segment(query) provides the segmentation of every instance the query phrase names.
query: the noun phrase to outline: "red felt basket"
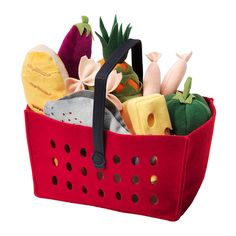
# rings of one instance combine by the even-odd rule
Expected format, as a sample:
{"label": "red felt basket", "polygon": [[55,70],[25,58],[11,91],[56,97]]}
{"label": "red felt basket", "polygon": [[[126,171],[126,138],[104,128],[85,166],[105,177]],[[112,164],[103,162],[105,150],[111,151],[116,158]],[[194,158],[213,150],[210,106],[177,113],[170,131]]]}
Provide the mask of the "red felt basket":
{"label": "red felt basket", "polygon": [[[27,107],[25,111],[25,123],[34,184],[34,192],[36,196],[46,198],[91,205],[125,212],[138,214],[175,221],[183,214],[192,202],[199,189],[204,178],[208,160],[216,113],[213,103],[213,99],[206,98],[212,112],[211,118],[203,125],[186,136],[167,136],[155,135],[149,136],[117,134],[109,131],[97,132],[99,114],[94,117],[93,128],[63,123],[33,112]],[[103,154],[101,150],[98,156],[104,155],[105,165],[101,168],[95,168],[96,139],[102,134],[104,139]],[[126,51],[138,43],[134,40],[126,47]],[[95,100],[99,102],[96,96],[97,83],[95,89]],[[94,115],[97,112],[94,103]],[[100,80],[96,77],[96,82]]]}

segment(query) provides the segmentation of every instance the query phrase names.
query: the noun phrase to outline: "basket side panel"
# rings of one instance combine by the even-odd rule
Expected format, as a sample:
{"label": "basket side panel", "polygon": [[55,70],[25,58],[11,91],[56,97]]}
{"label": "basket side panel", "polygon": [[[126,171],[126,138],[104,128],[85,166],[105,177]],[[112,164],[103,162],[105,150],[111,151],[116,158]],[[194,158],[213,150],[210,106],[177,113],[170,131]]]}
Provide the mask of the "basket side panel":
{"label": "basket side panel", "polygon": [[71,202],[91,205],[126,212],[145,215],[170,220],[177,220],[180,216],[178,209],[181,191],[182,176],[185,159],[185,152],[187,141],[186,137],[163,136],[146,136],[124,135],[117,134],[107,131],[105,134],[106,143],[105,150],[106,168],[102,170],[94,168],[91,157],[93,153],[92,136],[92,128],[62,123],[41,115],[35,113],[26,109],[26,122],[32,169],[34,178],[35,194],[40,197],[48,198]]}
{"label": "basket side panel", "polygon": [[216,112],[212,99],[208,99],[209,104],[212,111],[212,117],[203,125],[189,135],[189,141],[187,155],[186,170],[184,179],[183,184],[184,182],[183,191],[183,196],[180,209],[182,214],[185,212],[194,199],[201,185],[204,178],[207,166],[209,155],[212,138],[214,127]]}

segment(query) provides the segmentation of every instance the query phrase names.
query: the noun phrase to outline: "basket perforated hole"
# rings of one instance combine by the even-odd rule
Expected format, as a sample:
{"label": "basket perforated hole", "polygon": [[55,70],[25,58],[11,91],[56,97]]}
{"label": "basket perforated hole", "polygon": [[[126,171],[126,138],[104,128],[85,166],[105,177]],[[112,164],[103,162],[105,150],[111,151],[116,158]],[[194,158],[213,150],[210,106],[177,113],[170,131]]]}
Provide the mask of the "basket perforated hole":
{"label": "basket perforated hole", "polygon": [[150,159],[150,163],[152,166],[156,165],[158,160],[157,156],[152,156]]}
{"label": "basket perforated hole", "polygon": [[98,179],[100,180],[104,179],[104,175],[102,171],[98,171],[97,174],[96,174]]}
{"label": "basket perforated hole", "polygon": [[72,190],[72,183],[69,181],[67,181],[67,188],[70,190]]}
{"label": "basket perforated hole", "polygon": [[152,175],[150,178],[151,185],[152,184],[157,184],[158,180],[158,177],[156,175]]}
{"label": "basket perforated hole", "polygon": [[147,122],[149,127],[153,127],[153,126],[155,122],[155,117],[153,113],[150,113],[147,118]]}
{"label": "basket perforated hole", "polygon": [[150,202],[152,205],[156,205],[158,203],[158,199],[157,196],[154,195],[150,197]]}
{"label": "basket perforated hole", "polygon": [[85,194],[87,194],[88,191],[86,187],[84,186],[82,186],[82,192]]}
{"label": "basket perforated hole", "polygon": [[131,161],[133,165],[138,165],[140,161],[139,157],[135,156],[133,157],[132,157]]}
{"label": "basket perforated hole", "polygon": [[121,200],[121,196],[120,192],[116,192],[116,194],[115,195],[117,200]]}
{"label": "basket perforated hole", "polygon": [[133,194],[131,198],[131,199],[133,203],[137,203],[139,199],[137,194]]}
{"label": "basket perforated hole", "polygon": [[103,190],[101,189],[98,190],[98,194],[100,197],[104,197],[104,195],[105,195]]}
{"label": "basket perforated hole", "polygon": [[70,162],[67,162],[66,165],[66,167],[68,171],[72,171],[72,166]]}
{"label": "basket perforated hole", "polygon": [[81,172],[83,176],[87,176],[87,169],[84,167],[82,167],[81,170]]}
{"label": "basket perforated hole", "polygon": [[116,164],[119,164],[120,162],[120,157],[117,155],[116,154],[113,158],[113,162]]}
{"label": "basket perforated hole", "polygon": [[57,167],[59,163],[57,158],[55,157],[53,157],[52,160],[53,165],[56,167]]}
{"label": "basket perforated hole", "polygon": [[80,153],[82,157],[86,157],[87,153],[86,149],[85,148],[81,148]]}
{"label": "basket perforated hole", "polygon": [[115,180],[113,181],[117,183],[121,182],[121,176],[118,174],[114,174],[113,180]]}
{"label": "basket perforated hole", "polygon": [[57,177],[55,176],[53,176],[52,179],[52,183],[53,185],[57,185],[58,183]]}
{"label": "basket perforated hole", "polygon": [[51,138],[50,143],[51,147],[55,149],[56,148],[56,144],[54,140],[52,139]]}
{"label": "basket perforated hole", "polygon": [[138,176],[134,175],[136,176],[132,176],[132,180],[131,178],[133,184],[138,184],[139,183],[139,179]]}
{"label": "basket perforated hole", "polygon": [[70,146],[67,144],[65,144],[64,148],[66,153],[70,153]]}

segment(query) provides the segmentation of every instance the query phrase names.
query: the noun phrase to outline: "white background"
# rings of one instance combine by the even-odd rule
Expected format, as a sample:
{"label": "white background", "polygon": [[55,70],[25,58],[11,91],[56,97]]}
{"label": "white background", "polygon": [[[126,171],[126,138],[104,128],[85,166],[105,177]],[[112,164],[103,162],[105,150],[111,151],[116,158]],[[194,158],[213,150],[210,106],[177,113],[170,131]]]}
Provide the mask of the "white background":
{"label": "white background", "polygon": [[[0,235],[4,236],[13,235],[113,235],[191,235],[236,235],[235,217],[236,205],[236,173],[235,139],[234,133],[235,105],[236,33],[236,12],[235,1],[202,0],[194,1],[147,0],[91,1],[51,1],[47,0],[33,1],[14,1],[8,0],[0,2],[0,60],[1,76],[0,102],[1,106],[0,121]],[[105,24],[110,27],[116,12],[119,20],[125,24],[132,23],[132,37],[142,39],[144,52],[158,51],[163,54],[159,64],[164,75],[167,70],[176,60],[175,53],[193,51],[193,55],[189,62],[187,74],[193,77],[192,91],[214,98],[217,109],[217,117],[214,135],[208,167],[204,182],[193,204],[178,222],[171,222],[80,205],[36,198],[33,194],[33,187],[24,127],[24,120],[23,113],[26,103],[21,82],[21,68],[26,52],[37,44],[43,43],[57,51],[65,35],[74,23],[80,22],[80,16],[86,13],[90,18],[90,22],[94,30],[99,30],[98,23],[99,15],[103,17]],[[96,36],[93,47],[93,56],[97,61],[101,56],[101,46]],[[146,69],[147,63],[146,57],[143,63]]]}

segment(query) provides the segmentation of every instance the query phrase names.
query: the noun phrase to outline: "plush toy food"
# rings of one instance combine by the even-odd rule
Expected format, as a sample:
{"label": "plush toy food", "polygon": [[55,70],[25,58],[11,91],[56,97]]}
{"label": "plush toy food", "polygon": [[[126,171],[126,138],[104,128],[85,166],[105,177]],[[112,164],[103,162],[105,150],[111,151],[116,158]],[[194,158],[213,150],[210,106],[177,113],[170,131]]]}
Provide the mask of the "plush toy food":
{"label": "plush toy food", "polygon": [[211,112],[209,108],[207,103],[203,97],[197,94],[189,94],[190,91],[192,80],[189,76],[185,83],[183,93],[178,91],[174,94],[169,95],[165,97],[167,102],[167,105],[169,112],[173,129],[173,133],[177,135],[186,135],[188,134],[206,122],[211,116]]}
{"label": "plush toy food", "polygon": [[[93,116],[94,92],[92,91],[84,90],[72,94],[63,98],[59,100],[46,103],[44,110],[45,115],[53,119],[63,122],[85,126],[92,127],[93,120]],[[112,103],[108,100],[106,100],[105,105],[105,109],[104,128],[113,132],[124,134],[129,134],[125,124],[120,115],[120,113]]]}
{"label": "plush toy food", "polygon": [[58,54],[64,63],[68,72],[70,77],[77,78],[78,80],[78,67],[81,57],[85,55],[89,58],[91,57],[92,39],[92,32],[91,27],[88,23],[89,21],[88,17],[84,16],[82,16],[82,23],[79,23],[73,26],[72,27],[64,39],[60,48]]}
{"label": "plush toy food", "polygon": [[129,100],[123,103],[123,109],[121,114],[128,128],[131,133],[139,135],[158,135],[169,134],[169,130],[171,129],[171,124],[165,99],[163,95],[158,94],[154,94],[148,96],[140,97]]}
{"label": "plush toy food", "polygon": [[165,76],[161,85],[161,94],[166,95],[174,93],[177,91],[178,87],[182,80],[185,74],[187,67],[187,63],[190,58],[192,54],[192,52],[188,53],[190,54],[184,54],[182,55],[176,54],[179,59],[169,70]]}
{"label": "plush toy food", "polygon": [[45,103],[51,100],[56,100],[66,95],[66,89],[64,83],[64,79],[68,77],[68,74],[63,63],[56,53],[47,47],[43,45],[39,45],[31,50],[27,54],[23,65],[22,74],[22,80],[24,88],[26,99],[29,107],[34,111],[42,114]]}
{"label": "plush toy food", "polygon": [[[116,66],[114,69],[119,73],[122,73],[122,79],[119,85],[113,93],[114,95],[118,97],[121,102],[124,102],[129,99],[136,97],[141,96],[142,84],[141,84],[137,75],[133,70],[133,68],[125,62],[127,55],[125,55],[122,59]],[[120,46],[123,43],[129,39],[131,28],[129,24],[123,33],[122,23],[119,28],[116,15],[114,21],[110,35],[109,36],[101,18],[100,19],[100,28],[102,35],[95,32],[99,38],[101,42],[103,50],[103,59],[99,63],[104,64],[114,50]]]}
{"label": "plush toy food", "polygon": [[161,77],[160,69],[157,63],[161,56],[161,54],[157,52],[153,52],[146,55],[147,57],[151,62],[147,69],[144,77],[143,86],[143,96],[144,96],[150,95],[156,93],[160,93],[160,89]]}
{"label": "plush toy food", "polygon": [[[93,59],[89,59],[85,56],[83,56],[80,61],[79,68],[79,75],[80,79],[79,80],[72,78],[67,78],[65,81],[65,85],[67,90],[69,94],[80,91],[84,90],[87,88],[91,88],[95,83],[95,77],[99,70],[100,70],[101,66],[100,64],[95,62]],[[122,110],[122,104],[118,98],[114,95],[112,93],[117,87],[120,83],[122,78],[122,74],[121,73],[117,73],[114,69],[109,75],[107,80],[106,91],[106,98],[112,102],[117,108],[118,110]]]}

